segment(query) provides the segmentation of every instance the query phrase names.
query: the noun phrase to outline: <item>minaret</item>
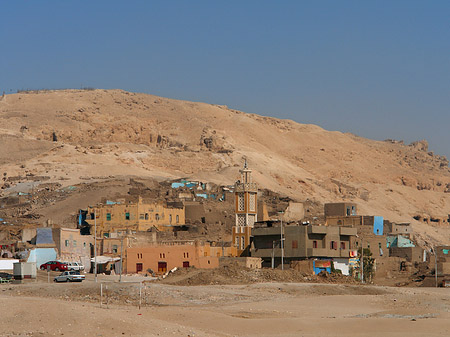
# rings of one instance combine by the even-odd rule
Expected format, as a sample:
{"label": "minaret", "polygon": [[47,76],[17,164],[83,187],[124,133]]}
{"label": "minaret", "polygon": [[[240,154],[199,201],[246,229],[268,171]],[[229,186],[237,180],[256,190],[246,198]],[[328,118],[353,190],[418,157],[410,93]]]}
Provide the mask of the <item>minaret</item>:
{"label": "minaret", "polygon": [[251,171],[248,167],[246,159],[242,170],[240,170],[241,175],[241,179],[235,183],[235,226],[233,226],[232,236],[233,244],[237,247],[239,256],[241,256],[249,245],[250,244],[251,230],[257,220],[257,183],[252,182]]}

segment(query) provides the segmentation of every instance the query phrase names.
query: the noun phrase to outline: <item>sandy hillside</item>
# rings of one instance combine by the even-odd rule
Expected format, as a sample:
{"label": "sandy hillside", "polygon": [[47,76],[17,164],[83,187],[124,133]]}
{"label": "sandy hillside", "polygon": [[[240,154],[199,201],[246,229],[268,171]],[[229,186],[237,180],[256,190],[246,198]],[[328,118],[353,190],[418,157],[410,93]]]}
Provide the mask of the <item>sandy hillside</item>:
{"label": "sandy hillside", "polygon": [[[350,134],[328,131],[316,126],[244,113],[222,106],[176,100],[118,90],[61,90],[7,95],[0,99],[0,172],[7,177],[30,174],[50,177],[49,181],[60,183],[64,186],[84,181],[125,176],[151,177],[160,180],[170,178],[187,177],[223,184],[232,184],[237,178],[238,169],[246,157],[260,186],[286,195],[298,201],[312,199],[320,202],[355,201],[360,205],[360,213],[381,215],[393,221],[412,222],[424,241],[434,240],[450,244],[449,225],[428,225],[414,220],[413,216],[420,215],[427,218],[447,218],[450,211],[450,172],[447,158],[429,153],[426,141],[408,145],[393,141],[373,141]],[[3,189],[0,193],[7,194],[9,189]]]}

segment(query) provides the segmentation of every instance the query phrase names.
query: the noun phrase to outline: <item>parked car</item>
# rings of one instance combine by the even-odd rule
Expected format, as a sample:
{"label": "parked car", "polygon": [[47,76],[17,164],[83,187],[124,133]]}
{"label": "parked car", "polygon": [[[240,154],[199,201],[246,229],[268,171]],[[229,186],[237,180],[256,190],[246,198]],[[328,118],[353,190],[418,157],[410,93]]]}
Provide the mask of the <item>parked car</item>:
{"label": "parked car", "polygon": [[54,278],[54,282],[81,282],[85,279],[85,275],[82,275],[78,272],[80,271],[65,271],[58,276]]}
{"label": "parked car", "polygon": [[0,272],[0,283],[8,283],[12,280],[13,276],[11,274],[3,272]]}
{"label": "parked car", "polygon": [[43,270],[47,270],[48,266],[49,266],[51,271],[64,271],[68,270],[68,265],[65,263],[58,261],[48,261],[40,266],[40,269]]}
{"label": "parked car", "polygon": [[67,263],[68,267],[68,271],[69,270],[84,271],[85,268],[84,267],[81,263],[77,262],[69,262]]}

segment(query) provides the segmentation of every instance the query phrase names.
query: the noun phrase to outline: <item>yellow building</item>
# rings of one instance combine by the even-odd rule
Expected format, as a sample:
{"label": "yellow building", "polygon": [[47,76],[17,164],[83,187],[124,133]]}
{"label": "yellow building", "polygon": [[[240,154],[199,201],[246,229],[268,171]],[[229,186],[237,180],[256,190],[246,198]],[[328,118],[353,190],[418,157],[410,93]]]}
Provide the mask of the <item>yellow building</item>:
{"label": "yellow building", "polygon": [[251,230],[254,227],[254,223],[257,222],[257,190],[258,192],[257,184],[252,181],[251,172],[247,165],[247,161],[245,161],[244,168],[240,171],[241,175],[241,179],[235,183],[235,225],[232,230],[232,243],[237,247],[239,256],[243,255],[250,244]]}
{"label": "yellow building", "polygon": [[172,230],[173,226],[185,225],[185,212],[184,205],[181,207],[168,207],[162,203],[146,203],[140,196],[137,202],[110,202],[106,204],[100,204],[94,207],[88,207],[86,220],[92,227],[97,226],[97,235],[103,237],[108,237],[110,233],[116,232],[137,231],[147,231],[152,228],[162,231],[168,231]]}

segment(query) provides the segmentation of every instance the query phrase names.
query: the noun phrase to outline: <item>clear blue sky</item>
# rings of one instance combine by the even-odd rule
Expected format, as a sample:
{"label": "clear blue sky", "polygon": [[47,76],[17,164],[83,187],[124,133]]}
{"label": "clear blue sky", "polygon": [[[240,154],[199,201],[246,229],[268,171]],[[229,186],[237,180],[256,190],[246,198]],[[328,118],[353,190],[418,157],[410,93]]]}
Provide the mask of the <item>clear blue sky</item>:
{"label": "clear blue sky", "polygon": [[245,111],[319,125],[327,129],[348,132],[374,139],[403,139],[407,142],[426,138],[434,152],[450,156],[450,1],[395,1],[194,1],[42,1],[2,1],[0,15],[0,89],[8,92],[23,88],[78,88],[83,85],[101,88],[117,88],[174,98],[220,104]]}

